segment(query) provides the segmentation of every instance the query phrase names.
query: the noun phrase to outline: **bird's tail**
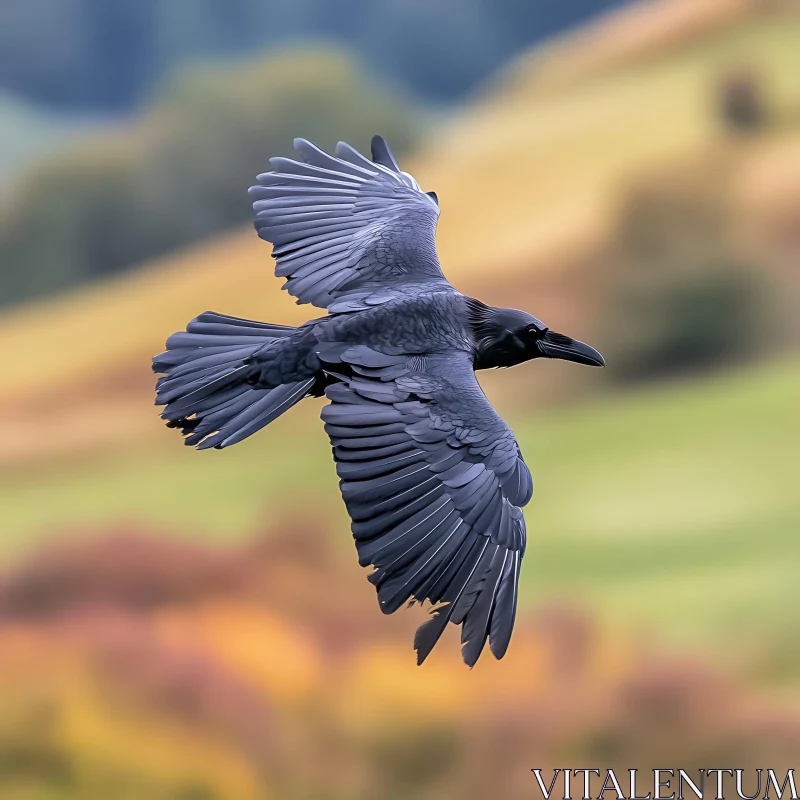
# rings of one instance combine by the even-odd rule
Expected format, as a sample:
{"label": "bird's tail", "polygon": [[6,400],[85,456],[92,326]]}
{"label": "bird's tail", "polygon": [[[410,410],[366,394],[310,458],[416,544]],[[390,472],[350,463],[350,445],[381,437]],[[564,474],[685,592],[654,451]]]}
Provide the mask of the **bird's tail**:
{"label": "bird's tail", "polygon": [[279,348],[281,341],[295,333],[296,328],[241,319],[206,311],[190,322],[185,331],[173,334],[167,341],[167,350],[153,359],[153,372],[165,374],[157,380],[156,404],[165,406],[161,415],[169,427],[179,428],[185,436],[185,444],[204,449],[214,447],[219,449],[238,442],[265,426],[305,396],[314,384],[315,376],[299,378],[266,389],[254,386],[254,378],[260,371],[249,363],[252,355],[273,343]]}

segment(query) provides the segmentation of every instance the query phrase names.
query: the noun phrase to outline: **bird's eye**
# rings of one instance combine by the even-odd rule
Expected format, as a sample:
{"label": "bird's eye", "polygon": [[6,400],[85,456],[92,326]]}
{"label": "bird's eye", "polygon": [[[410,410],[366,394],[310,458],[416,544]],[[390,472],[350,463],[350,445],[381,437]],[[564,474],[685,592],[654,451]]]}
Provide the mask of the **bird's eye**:
{"label": "bird's eye", "polygon": [[527,334],[534,337],[538,337],[541,333],[540,329],[539,329],[534,325],[529,325],[526,329]]}

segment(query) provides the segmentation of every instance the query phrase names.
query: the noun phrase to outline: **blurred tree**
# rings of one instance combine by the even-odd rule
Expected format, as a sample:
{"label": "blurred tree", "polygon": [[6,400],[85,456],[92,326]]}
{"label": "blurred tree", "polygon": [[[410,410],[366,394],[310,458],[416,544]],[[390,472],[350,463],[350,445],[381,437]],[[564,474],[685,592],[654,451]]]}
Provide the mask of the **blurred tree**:
{"label": "blurred tree", "polygon": [[721,117],[726,128],[736,133],[753,133],[763,128],[767,118],[766,100],[763,89],[756,75],[751,70],[738,70],[723,77],[719,90],[719,109]]}
{"label": "blurred tree", "polygon": [[112,134],[106,133],[51,158],[32,172],[0,219],[0,303],[5,304],[58,290],[97,276],[113,273],[175,248],[252,219],[247,190],[258,172],[269,168],[268,158],[277,154],[292,155],[292,139],[300,134],[330,148],[341,138],[365,148],[372,133],[383,132],[398,152],[408,150],[420,126],[420,114],[395,93],[371,85],[357,65],[338,51],[288,53],[253,63],[222,66],[197,65],[177,75],[138,124]]}
{"label": "blurred tree", "polygon": [[609,377],[624,380],[658,377],[744,359],[771,345],[769,290],[760,265],[740,249],[733,234],[737,223],[728,202],[731,193],[729,162],[723,153],[646,176],[631,191],[624,204],[617,238],[620,266],[608,290],[608,302],[604,309]]}
{"label": "blurred tree", "polygon": [[719,261],[698,261],[687,264],[672,264],[649,275],[639,273],[620,288],[616,299],[620,307],[615,322],[619,329],[608,350],[613,350],[610,374],[624,380],[649,378],[676,374],[749,358],[762,344],[761,337],[758,281],[749,267],[721,254]]}

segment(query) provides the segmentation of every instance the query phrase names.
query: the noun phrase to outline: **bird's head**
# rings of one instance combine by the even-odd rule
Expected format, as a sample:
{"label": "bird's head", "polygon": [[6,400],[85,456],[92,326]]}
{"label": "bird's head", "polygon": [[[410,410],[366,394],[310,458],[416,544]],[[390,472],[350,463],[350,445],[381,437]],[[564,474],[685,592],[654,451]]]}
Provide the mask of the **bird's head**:
{"label": "bird's head", "polygon": [[536,358],[547,358],[560,359],[593,366],[604,366],[604,359],[596,349],[582,342],[551,330],[541,321],[526,312],[514,309],[490,307],[471,299],[468,303],[469,317],[476,341],[476,369],[508,367]]}

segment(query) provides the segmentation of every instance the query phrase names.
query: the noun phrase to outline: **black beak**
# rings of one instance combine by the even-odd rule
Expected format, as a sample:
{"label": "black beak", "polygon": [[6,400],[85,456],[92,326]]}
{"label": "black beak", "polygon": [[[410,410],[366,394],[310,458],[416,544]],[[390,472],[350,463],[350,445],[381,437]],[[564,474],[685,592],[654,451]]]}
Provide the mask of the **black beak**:
{"label": "black beak", "polygon": [[605,366],[603,356],[596,350],[587,344],[558,333],[548,330],[537,343],[542,356],[549,358],[561,359],[591,366]]}

